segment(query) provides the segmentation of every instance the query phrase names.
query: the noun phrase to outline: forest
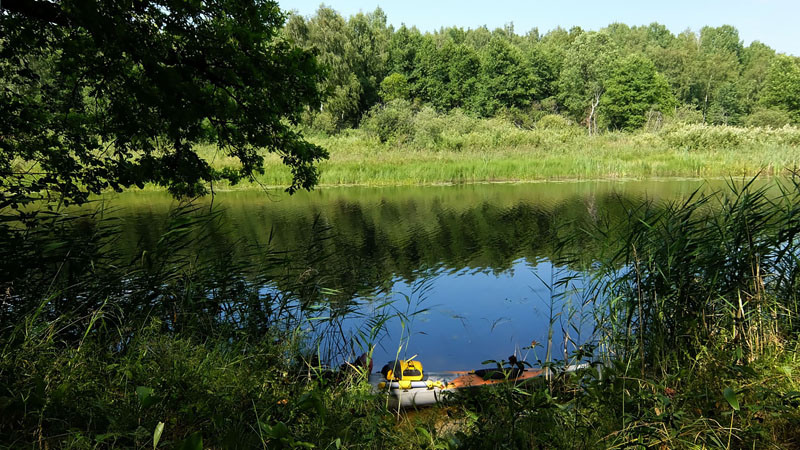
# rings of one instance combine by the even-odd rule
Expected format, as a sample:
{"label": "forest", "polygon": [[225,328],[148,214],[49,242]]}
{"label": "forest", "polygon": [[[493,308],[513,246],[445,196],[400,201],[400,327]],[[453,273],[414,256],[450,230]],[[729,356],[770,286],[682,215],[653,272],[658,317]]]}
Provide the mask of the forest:
{"label": "forest", "polygon": [[593,133],[608,130],[658,129],[666,116],[679,118],[682,122],[720,125],[780,127],[800,122],[800,58],[779,53],[757,40],[745,47],[736,28],[728,25],[683,31],[676,35],[659,23],[637,26],[615,23],[596,31],[558,28],[542,33],[536,28],[520,34],[512,24],[494,30],[450,27],[424,33],[412,26],[387,26],[387,17],[380,8],[346,18],[323,4],[311,18],[292,14],[284,27],[284,35],[304,48],[311,49],[328,72],[320,87],[330,97],[305,115],[304,124],[329,134],[359,126],[372,130],[384,141],[402,133],[410,114],[428,106],[441,114],[458,110],[475,117],[504,117],[519,127],[530,128],[543,116],[557,114]]}

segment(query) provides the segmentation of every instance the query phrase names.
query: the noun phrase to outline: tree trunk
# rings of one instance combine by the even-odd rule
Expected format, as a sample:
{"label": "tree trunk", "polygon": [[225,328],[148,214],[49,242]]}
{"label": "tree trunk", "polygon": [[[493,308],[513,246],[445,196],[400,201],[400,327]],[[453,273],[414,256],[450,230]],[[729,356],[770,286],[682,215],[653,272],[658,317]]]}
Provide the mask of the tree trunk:
{"label": "tree trunk", "polygon": [[597,110],[602,92],[596,92],[593,99],[591,101],[591,107],[589,115],[587,118],[587,125],[589,132],[590,136],[597,133],[597,129],[596,118],[597,114]]}
{"label": "tree trunk", "polygon": [[713,78],[713,75],[709,77],[709,80],[707,84],[707,88],[705,94],[703,110],[703,122],[704,126],[706,124],[707,112],[707,107],[709,96],[710,89]]}

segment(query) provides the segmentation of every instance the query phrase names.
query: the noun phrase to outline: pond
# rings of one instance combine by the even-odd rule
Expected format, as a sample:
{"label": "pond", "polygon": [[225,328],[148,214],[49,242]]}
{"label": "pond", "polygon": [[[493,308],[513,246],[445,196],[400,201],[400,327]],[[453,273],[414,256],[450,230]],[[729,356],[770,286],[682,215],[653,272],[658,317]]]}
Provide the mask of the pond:
{"label": "pond", "polygon": [[[327,188],[293,195],[255,190],[220,192],[213,197],[213,205],[222,217],[210,235],[219,251],[239,251],[255,244],[284,256],[275,271],[290,265],[297,273],[312,274],[333,298],[360,299],[365,309],[387,298],[394,299],[394,308],[410,314],[406,319],[395,318],[386,323],[386,331],[374,352],[377,363],[390,360],[402,346],[400,357],[416,355],[429,371],[477,369],[483,360],[501,360],[516,352],[531,361],[544,358],[550,340],[554,358],[563,355],[564,329],[578,342],[591,332],[591,309],[581,297],[579,276],[563,296],[554,296],[548,285],[561,276],[581,273],[579,265],[570,267],[556,261],[556,237],[584,229],[604,217],[625,214],[627,208],[647,200],[662,202],[684,198],[696,190],[725,189],[725,180],[673,180],[554,182],[519,184],[481,184],[450,186],[368,188],[363,187]],[[108,199],[120,221],[121,237],[115,245],[121,254],[132,257],[155,245],[171,211],[178,203],[162,192],[129,192]],[[594,250],[578,239],[571,244],[587,263],[592,261]],[[355,329],[363,325],[352,319],[344,328]],[[276,274],[273,288],[280,289],[282,282]],[[212,199],[206,198],[202,207],[210,206]]]}

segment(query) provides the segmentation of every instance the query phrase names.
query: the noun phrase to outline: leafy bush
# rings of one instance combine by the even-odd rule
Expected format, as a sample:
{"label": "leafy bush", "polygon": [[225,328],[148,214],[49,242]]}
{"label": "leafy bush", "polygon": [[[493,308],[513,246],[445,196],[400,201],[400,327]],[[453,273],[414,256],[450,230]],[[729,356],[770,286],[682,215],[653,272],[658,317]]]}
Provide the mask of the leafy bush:
{"label": "leafy bush", "polygon": [[776,108],[758,108],[751,113],[746,119],[745,124],[751,127],[781,128],[793,122],[791,114],[784,110]]}
{"label": "leafy bush", "polygon": [[370,109],[361,122],[361,128],[368,133],[378,137],[380,141],[384,143],[388,142],[399,143],[406,141],[413,134],[413,111],[409,102],[404,100],[396,99],[391,101],[384,105],[377,105]]}
{"label": "leafy bush", "polygon": [[514,107],[516,108],[503,108],[498,112],[497,117],[513,124],[518,128],[530,130],[535,128],[537,122],[543,117],[547,115],[547,113],[543,111],[531,108],[529,109],[523,109]]}
{"label": "leafy bush", "polygon": [[679,124],[701,124],[703,121],[703,114],[695,106],[687,104],[683,104],[675,109],[674,114],[671,115],[671,122]]}
{"label": "leafy bush", "polygon": [[310,129],[321,132],[328,135],[334,135],[339,131],[340,127],[338,119],[331,114],[329,110],[324,110],[324,111],[311,115]]}
{"label": "leafy bush", "polygon": [[425,106],[415,115],[413,123],[414,129],[413,142],[418,146],[425,148],[436,148],[441,141],[442,134],[446,129],[446,125],[435,109],[429,106]]}
{"label": "leafy bush", "polygon": [[670,147],[690,150],[713,149],[734,149],[749,145],[777,145],[796,146],[800,144],[800,128],[792,127],[785,127],[780,129],[760,128],[750,128],[726,126],[692,125],[666,127],[662,134]]}
{"label": "leafy bush", "polygon": [[536,129],[547,130],[563,130],[573,128],[573,126],[571,122],[563,116],[555,114],[548,114],[539,119],[536,124]]}

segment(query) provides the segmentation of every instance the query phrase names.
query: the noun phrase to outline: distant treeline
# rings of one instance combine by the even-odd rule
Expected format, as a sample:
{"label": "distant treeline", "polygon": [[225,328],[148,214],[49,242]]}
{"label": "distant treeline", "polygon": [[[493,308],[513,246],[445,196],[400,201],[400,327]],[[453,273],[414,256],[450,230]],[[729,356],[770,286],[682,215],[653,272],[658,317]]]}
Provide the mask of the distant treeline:
{"label": "distant treeline", "polygon": [[744,47],[736,28],[728,25],[702,28],[699,33],[688,30],[676,35],[661,24],[632,27],[618,22],[598,31],[558,28],[541,35],[537,28],[518,35],[512,25],[492,30],[451,27],[424,33],[415,28],[387,26],[387,17],[381,9],[344,18],[332,8],[321,6],[313,16],[290,15],[284,29],[286,36],[305,48],[312,48],[327,71],[322,86],[329,96],[319,108],[308,111],[305,122],[308,126],[329,133],[358,126],[364,118],[381,114],[387,104],[413,111],[428,105],[441,113],[457,109],[478,117],[504,116],[522,127],[532,126],[543,116],[556,113],[588,128],[590,133],[600,130],[633,130],[648,126],[659,126],[665,117],[676,116],[683,122],[728,125],[780,126],[800,122],[800,58],[781,54],[758,41]]}

